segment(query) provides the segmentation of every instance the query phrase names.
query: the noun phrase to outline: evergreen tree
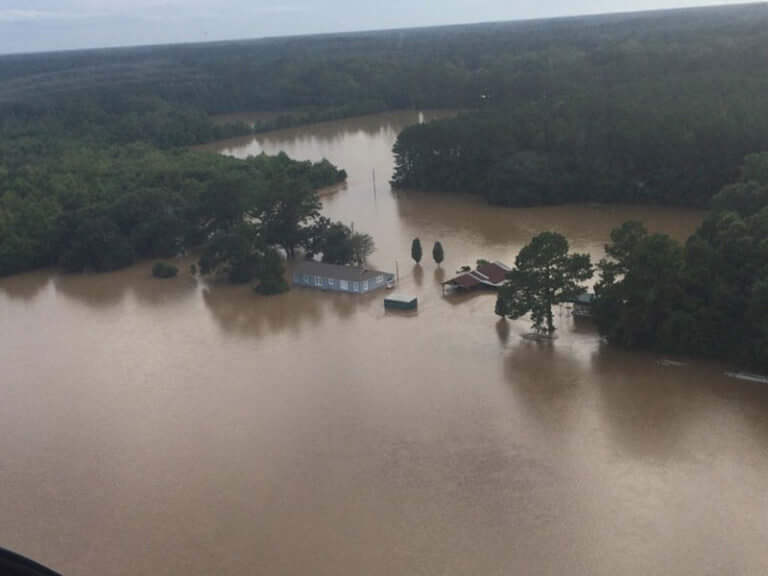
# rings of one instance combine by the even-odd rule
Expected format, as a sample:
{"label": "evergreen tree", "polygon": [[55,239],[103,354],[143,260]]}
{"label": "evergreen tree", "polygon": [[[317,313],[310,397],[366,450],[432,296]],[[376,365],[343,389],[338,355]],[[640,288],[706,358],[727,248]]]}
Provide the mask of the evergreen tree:
{"label": "evergreen tree", "polygon": [[418,237],[412,241],[411,251],[411,255],[414,261],[419,264],[422,258],[422,248],[421,243]]}
{"label": "evergreen tree", "polygon": [[433,258],[439,267],[444,259],[444,251],[441,244],[438,240],[434,245],[433,250]]}

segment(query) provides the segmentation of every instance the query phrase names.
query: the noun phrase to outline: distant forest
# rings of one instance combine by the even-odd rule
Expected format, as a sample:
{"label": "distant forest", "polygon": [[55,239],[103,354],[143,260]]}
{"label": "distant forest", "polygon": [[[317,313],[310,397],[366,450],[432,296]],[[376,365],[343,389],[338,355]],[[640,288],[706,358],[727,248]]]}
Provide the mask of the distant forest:
{"label": "distant forest", "polygon": [[768,148],[768,5],[748,6],[544,23],[498,40],[476,72],[474,94],[481,94],[481,109],[454,119],[445,119],[405,130],[396,144],[397,171],[393,183],[398,186],[473,193],[501,205],[532,205],[582,201],[652,203],[704,206],[722,186],[738,177],[738,169],[745,156]]}
{"label": "distant forest", "polygon": [[215,124],[210,115],[247,111],[274,111],[278,116],[260,128],[400,108],[458,108],[477,111],[455,120],[444,120],[406,131],[398,143],[397,185],[474,192],[502,205],[581,200],[653,201],[702,205],[720,187],[737,176],[737,168],[746,154],[768,148],[768,6],[758,5],[379,32],[190,45],[0,56],[0,163],[10,170],[32,156],[56,152],[54,144],[61,136],[93,143],[147,142],[162,149],[191,145],[250,131],[249,126]]}
{"label": "distant forest", "polygon": [[[282,122],[291,122],[291,109],[315,110],[297,115],[296,119],[328,118],[389,109],[423,107],[486,110],[472,122],[440,123],[434,125],[456,153],[460,146],[468,161],[484,158],[460,184],[479,188],[486,167],[498,169],[507,156],[530,152],[556,167],[578,161],[616,181],[618,173],[632,172],[636,197],[693,165],[709,161],[715,150],[727,156],[730,178],[743,157],[765,143],[768,31],[768,8],[764,5],[743,6],[351,34],[0,57],[0,113],[4,138],[43,125],[48,134],[57,130],[120,142],[147,141],[161,147],[196,144],[246,128],[218,128],[209,121],[209,115],[247,111],[285,111]],[[431,184],[440,187],[451,179],[438,169]],[[635,176],[646,167],[657,171],[652,178]],[[682,202],[702,196],[687,189]],[[501,157],[483,158],[492,145]],[[716,189],[730,179],[718,172]],[[676,196],[666,189],[658,197],[671,200]],[[700,182],[684,182],[692,188],[705,183],[703,175]],[[663,167],[657,167],[659,155],[668,158]],[[480,146],[480,136],[490,137],[487,145]]]}

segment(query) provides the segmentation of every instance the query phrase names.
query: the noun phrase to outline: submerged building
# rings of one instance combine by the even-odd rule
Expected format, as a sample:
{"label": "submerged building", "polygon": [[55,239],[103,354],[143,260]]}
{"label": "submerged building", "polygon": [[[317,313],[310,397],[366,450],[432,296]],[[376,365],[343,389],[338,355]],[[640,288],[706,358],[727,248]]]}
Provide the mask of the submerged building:
{"label": "submerged building", "polygon": [[459,275],[442,283],[444,292],[447,289],[467,291],[479,289],[486,289],[497,290],[505,284],[507,275],[512,270],[500,261],[491,262],[480,260],[475,270],[469,270],[467,266]]}
{"label": "submerged building", "polygon": [[587,292],[578,296],[571,301],[573,304],[573,316],[580,317],[590,317],[593,315],[594,293]]}
{"label": "submerged building", "polygon": [[365,268],[345,266],[325,263],[310,260],[299,263],[292,272],[292,282],[294,286],[300,286],[324,290],[354,293],[367,293],[384,287],[394,282],[394,274]]}

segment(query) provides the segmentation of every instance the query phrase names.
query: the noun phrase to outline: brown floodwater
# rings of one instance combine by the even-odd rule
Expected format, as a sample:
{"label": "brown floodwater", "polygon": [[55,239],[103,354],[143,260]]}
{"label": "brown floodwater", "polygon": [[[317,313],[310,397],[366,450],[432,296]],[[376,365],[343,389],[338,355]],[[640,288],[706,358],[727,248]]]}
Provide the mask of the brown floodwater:
{"label": "brown floodwater", "polygon": [[[513,262],[516,251],[536,232],[550,228],[567,234],[573,247],[599,258],[611,228],[632,217],[683,240],[702,218],[701,212],[662,208],[582,206],[526,209],[498,209],[467,198],[390,192],[391,146],[399,130],[420,117],[411,111],[329,123],[219,144],[218,150],[237,155],[284,150],[294,157],[315,160],[326,157],[349,171],[349,183],[324,197],[326,213],[374,235],[378,248],[370,263],[388,271],[399,265],[402,290],[420,297],[418,314],[384,314],[381,293],[360,297],[298,289],[273,299],[256,296],[246,288],[208,284],[186,273],[168,282],[150,279],[149,263],[109,275],[71,276],[45,271],[0,280],[0,543],[71,575],[344,575],[637,575],[768,574],[768,387],[727,378],[719,364],[691,360],[682,365],[659,363],[660,356],[622,351],[602,343],[588,322],[575,322],[565,310],[557,313],[560,338],[550,345],[523,340],[527,322],[497,322],[491,294],[443,298],[438,283],[450,272],[481,257]],[[426,250],[422,268],[414,268],[408,257],[413,236],[420,236]],[[431,245],[438,238],[446,248],[442,270],[431,262]]]}

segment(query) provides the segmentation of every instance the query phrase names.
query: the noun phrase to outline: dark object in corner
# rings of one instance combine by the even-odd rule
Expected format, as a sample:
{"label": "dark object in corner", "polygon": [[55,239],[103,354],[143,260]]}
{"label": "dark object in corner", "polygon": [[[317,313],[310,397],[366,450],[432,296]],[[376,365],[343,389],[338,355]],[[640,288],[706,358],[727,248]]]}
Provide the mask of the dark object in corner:
{"label": "dark object in corner", "polygon": [[4,576],[60,576],[59,574],[35,562],[0,547],[0,573]]}

